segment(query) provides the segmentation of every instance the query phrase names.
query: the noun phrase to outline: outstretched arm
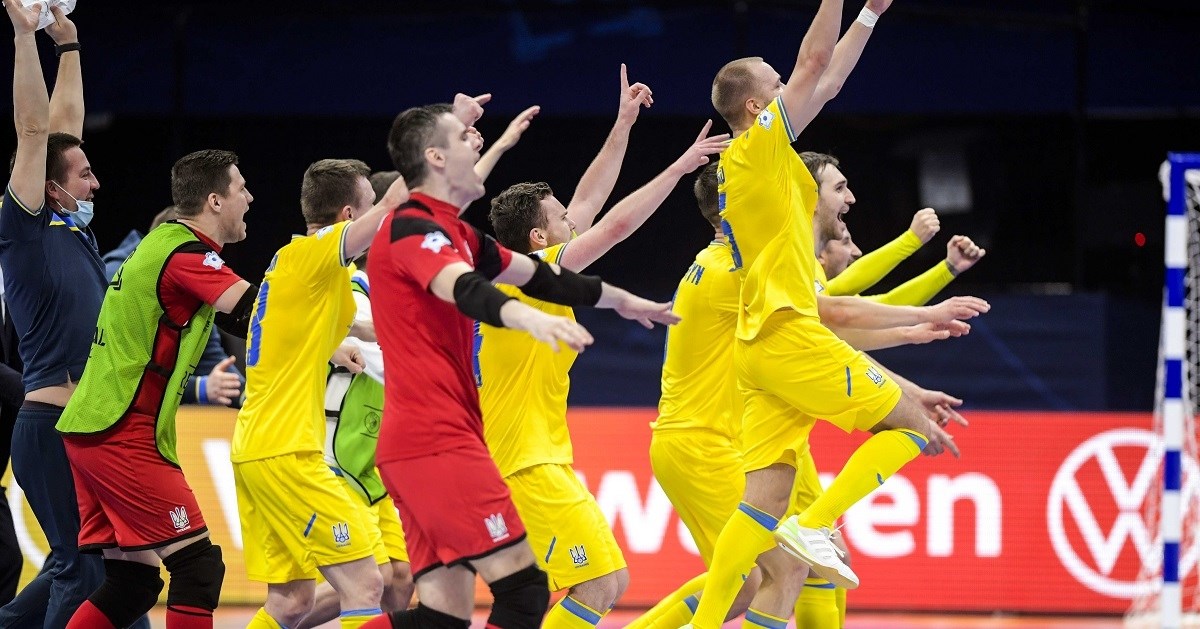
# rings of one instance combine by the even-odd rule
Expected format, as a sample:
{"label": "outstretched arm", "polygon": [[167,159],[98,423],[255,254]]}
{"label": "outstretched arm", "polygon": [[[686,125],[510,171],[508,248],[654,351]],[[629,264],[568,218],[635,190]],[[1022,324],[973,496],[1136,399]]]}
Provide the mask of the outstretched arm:
{"label": "outstretched arm", "polygon": [[398,177],[391,185],[380,200],[365,213],[346,227],[346,232],[343,239],[343,260],[355,260],[369,247],[386,215],[408,200],[409,192],[403,177]]}
{"label": "outstretched arm", "polygon": [[624,318],[637,321],[646,328],[652,328],[655,322],[670,325],[677,323],[681,320],[671,309],[672,303],[658,303],[641,298],[592,276],[583,276],[531,256],[514,255],[508,267],[493,279],[497,282],[516,285],[529,297],[568,306],[588,306],[603,309],[611,309]]}
{"label": "outstretched arm", "polygon": [[577,233],[582,234],[592,227],[593,222],[609,196],[619,174],[628,144],[630,131],[642,107],[649,107],[653,104],[652,91],[642,83],[629,84],[625,63],[620,68],[621,92],[618,118],[599,153],[582,176],[567,207],[568,216],[575,224]]}
{"label": "outstretched arm", "polygon": [[817,115],[825,105],[837,95],[857,63],[873,31],[874,21],[888,9],[893,0],[868,0],[865,10],[870,11],[874,18],[863,13],[849,28],[834,49],[829,65],[820,76],[811,98],[797,110],[788,109],[796,134],[804,129]]}
{"label": "outstretched arm", "polygon": [[573,239],[563,251],[559,264],[573,271],[582,271],[639,228],[656,210],[671,192],[683,176],[708,163],[710,155],[721,153],[729,144],[729,134],[706,137],[712,125],[711,119],[705,125],[695,141],[679,159],[652,180],[619,202],[591,229]]}
{"label": "outstretched arm", "polygon": [[990,305],[984,300],[973,297],[953,297],[935,306],[918,307],[910,306],[894,306],[878,303],[859,297],[830,297],[818,295],[818,308],[822,323],[831,328],[843,328],[880,329],[929,323],[942,323],[973,318],[990,310]]}
{"label": "outstretched arm", "polygon": [[[62,52],[59,56],[59,66],[53,94],[50,100],[50,131],[70,134],[78,138],[82,137],[85,113],[80,50]],[[77,29],[73,22],[63,13],[60,7],[56,6],[51,9],[56,21],[47,27],[46,31],[53,40],[56,46],[64,46],[79,43]]]}
{"label": "outstretched arm", "polygon": [[4,4],[14,28],[14,79],[13,83],[14,121],[17,138],[16,157],[9,185],[18,202],[30,213],[39,212],[44,202],[46,173],[47,140],[49,132],[49,98],[39,59],[34,36],[41,7],[39,3],[27,8],[15,0]]}
{"label": "outstretched arm", "polygon": [[[901,262],[914,253],[934,236],[940,229],[940,222],[933,208],[925,208],[915,213],[910,228],[894,240],[854,261],[842,272],[827,283],[827,293],[831,295],[856,295],[875,285]],[[887,303],[907,303],[890,301]]]}

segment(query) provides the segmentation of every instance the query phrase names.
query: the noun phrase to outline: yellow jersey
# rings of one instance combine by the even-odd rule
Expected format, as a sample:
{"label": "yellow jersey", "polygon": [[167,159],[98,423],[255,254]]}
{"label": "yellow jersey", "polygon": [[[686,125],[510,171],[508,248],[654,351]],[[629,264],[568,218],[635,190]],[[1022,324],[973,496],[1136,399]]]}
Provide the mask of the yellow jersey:
{"label": "yellow jersey", "polygon": [[770,314],[781,309],[792,309],[815,322],[819,320],[813,284],[812,261],[815,257],[812,220],[817,200],[817,184],[790,143],[796,138],[780,99],[776,98],[758,116],[751,128],[734,139],[721,156],[718,171],[719,204],[725,236],[732,247],[735,264],[744,271],[737,339],[753,340]]}
{"label": "yellow jersey", "polygon": [[733,357],[739,302],[740,277],[734,264],[731,248],[723,242],[715,241],[699,253],[681,281],[675,294],[673,310],[682,318],[681,323],[668,327],[661,381],[661,394],[657,420],[651,425],[655,431],[700,428],[714,431],[734,441],[741,433],[741,396],[737,389]]}
{"label": "yellow jersey", "polygon": [[236,463],[294,453],[323,452],[325,432],[324,402],[328,361],[347,334],[356,312],[342,245],[348,221],[321,229],[311,236],[297,237],[276,253],[266,273],[254,305],[247,344],[246,399],[235,424],[231,460]]}
{"label": "yellow jersey", "polygon": [[[475,372],[483,419],[485,440],[502,476],[507,477],[523,469],[542,464],[569,464],[573,462],[573,453],[566,419],[569,371],[578,354],[562,344],[557,352],[523,331],[494,327],[476,322]],[[573,308],[529,298],[513,285],[497,285],[500,290],[547,314],[574,319]],[[559,244],[535,253],[549,262],[558,263],[567,244]]]}

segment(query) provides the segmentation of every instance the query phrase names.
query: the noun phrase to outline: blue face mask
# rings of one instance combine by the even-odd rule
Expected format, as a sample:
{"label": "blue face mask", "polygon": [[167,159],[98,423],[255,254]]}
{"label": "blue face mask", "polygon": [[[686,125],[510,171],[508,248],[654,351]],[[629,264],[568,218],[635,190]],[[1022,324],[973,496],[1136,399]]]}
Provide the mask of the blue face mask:
{"label": "blue face mask", "polygon": [[73,222],[80,228],[86,228],[94,217],[94,202],[90,201],[85,201],[77,199],[56,182],[51,182],[75,201],[77,208],[75,212],[70,212],[70,216]]}

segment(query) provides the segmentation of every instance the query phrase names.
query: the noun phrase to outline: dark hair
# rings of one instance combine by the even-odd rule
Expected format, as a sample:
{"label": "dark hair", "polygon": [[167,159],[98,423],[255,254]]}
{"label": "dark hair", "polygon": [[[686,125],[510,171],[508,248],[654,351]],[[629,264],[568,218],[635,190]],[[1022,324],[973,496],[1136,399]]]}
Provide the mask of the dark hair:
{"label": "dark hair", "polygon": [[737,129],[742,121],[749,113],[745,108],[745,101],[754,96],[756,78],[751,70],[755,64],[763,61],[762,57],[746,57],[729,62],[720,69],[713,82],[711,94],[711,100],[714,107],[732,129]]}
{"label": "dark hair", "polygon": [[193,152],[179,159],[171,168],[171,191],[177,217],[183,218],[192,217],[200,214],[204,207],[209,194],[215,193],[222,196],[227,194],[232,181],[229,168],[238,163],[237,155],[229,151],[211,149]]}
{"label": "dark hair", "polygon": [[328,225],[335,222],[338,213],[347,205],[353,205],[357,202],[358,188],[358,179],[370,176],[370,169],[363,161],[351,159],[324,159],[313,163],[306,170],[303,176],[300,201],[302,213],[306,222],[310,225]]}
{"label": "dark hair", "polygon": [[373,173],[369,176],[369,181],[374,193],[374,202],[378,203],[389,188],[400,176],[399,171],[380,171]]}
{"label": "dark hair", "polygon": [[[69,149],[82,146],[83,141],[75,136],[65,133],[57,132],[49,134],[47,141],[46,172],[46,178],[63,184],[67,174],[67,161],[64,155]],[[9,168],[9,175],[14,171],[17,154],[15,150],[10,157]]]}
{"label": "dark hair", "polygon": [[826,166],[840,167],[840,163],[838,159],[832,155],[816,152],[806,151],[799,154],[801,159],[818,185],[818,188],[821,184],[821,173]]}
{"label": "dark hair", "polygon": [[409,187],[416,187],[422,184],[427,173],[427,166],[424,155],[425,149],[432,146],[442,148],[446,147],[446,138],[438,135],[439,120],[442,115],[451,112],[451,106],[444,103],[411,108],[399,114],[394,120],[387,139],[387,149],[395,168],[404,178]]}
{"label": "dark hair", "polygon": [[718,199],[718,179],[719,161],[712,161],[702,169],[696,178],[693,188],[694,195],[702,215],[714,228],[720,230],[721,226],[720,210]]}
{"label": "dark hair", "polygon": [[546,218],[540,207],[540,201],[554,194],[548,183],[536,182],[534,183],[521,183],[511,186],[492,200],[489,218],[496,233],[497,240],[507,248],[522,253],[529,253],[529,231],[534,228],[543,228],[547,226]]}

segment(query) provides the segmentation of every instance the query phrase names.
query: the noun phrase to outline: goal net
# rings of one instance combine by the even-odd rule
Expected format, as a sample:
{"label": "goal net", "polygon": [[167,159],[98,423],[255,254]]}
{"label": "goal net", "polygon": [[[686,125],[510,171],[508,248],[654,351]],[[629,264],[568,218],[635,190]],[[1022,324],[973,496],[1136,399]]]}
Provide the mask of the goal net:
{"label": "goal net", "polygon": [[1138,578],[1138,591],[1125,618],[1127,628],[1200,628],[1200,577],[1197,562],[1200,552],[1200,473],[1197,445],[1197,401],[1200,397],[1200,258],[1200,154],[1171,154],[1159,173],[1168,207],[1165,236],[1165,283],[1154,413],[1154,428],[1161,440],[1164,463],[1157,472],[1157,491],[1151,492],[1143,507],[1148,531],[1155,531],[1153,560],[1142,566]]}

